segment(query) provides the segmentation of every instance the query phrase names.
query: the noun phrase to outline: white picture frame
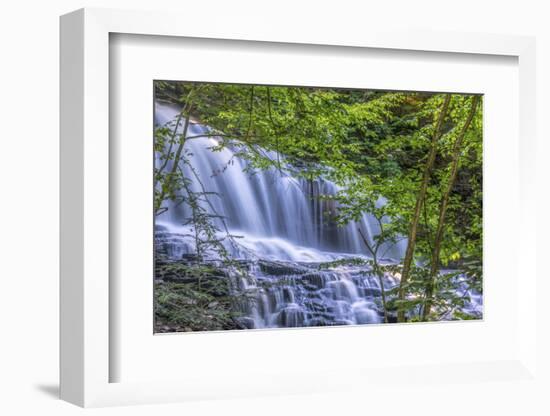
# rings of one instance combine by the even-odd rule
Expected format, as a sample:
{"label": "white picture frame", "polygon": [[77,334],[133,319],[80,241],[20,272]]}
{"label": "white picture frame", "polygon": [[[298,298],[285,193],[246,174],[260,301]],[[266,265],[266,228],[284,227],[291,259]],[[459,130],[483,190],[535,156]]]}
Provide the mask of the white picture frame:
{"label": "white picture frame", "polygon": [[[302,33],[296,30],[279,31],[276,25],[266,25],[261,32],[235,34],[230,24],[205,27],[188,19],[182,27],[183,16],[171,14],[100,9],[83,9],[61,17],[61,338],[61,398],[82,407],[164,402],[219,397],[230,397],[332,391],[344,388],[339,382],[343,377],[354,377],[359,386],[372,385],[374,379],[397,377],[413,385],[418,378],[423,382],[447,380],[444,372],[453,379],[467,379],[472,372],[484,375],[471,381],[478,384],[485,379],[537,383],[536,349],[537,345],[536,290],[537,271],[533,259],[536,218],[527,208],[535,204],[533,177],[535,168],[535,42],[533,38],[515,36],[457,33],[403,32],[383,32],[366,29],[358,33],[341,33],[328,36],[321,30]],[[228,385],[230,381],[222,376],[217,384],[206,378],[172,381],[128,382],[111,382],[110,367],[118,358],[110,348],[110,312],[113,308],[109,276],[111,264],[109,252],[110,221],[109,192],[110,184],[109,133],[109,36],[116,33],[257,42],[277,42],[283,44],[321,45],[392,50],[427,51],[443,54],[500,55],[518,58],[519,71],[519,128],[520,146],[519,209],[521,225],[519,229],[518,264],[523,276],[517,291],[517,309],[514,316],[518,323],[517,353],[506,360],[481,361],[458,365],[450,361],[410,368],[370,369],[367,374],[344,368],[337,370],[322,383],[317,375],[305,372],[289,382],[286,377],[274,375],[262,382]]]}

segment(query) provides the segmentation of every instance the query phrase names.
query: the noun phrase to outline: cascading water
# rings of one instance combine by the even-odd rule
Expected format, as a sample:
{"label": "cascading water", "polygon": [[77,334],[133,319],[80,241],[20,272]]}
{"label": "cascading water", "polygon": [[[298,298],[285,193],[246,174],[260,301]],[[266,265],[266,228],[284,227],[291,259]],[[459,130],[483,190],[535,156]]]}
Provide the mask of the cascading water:
{"label": "cascading water", "polygon": [[[221,217],[212,218],[220,229],[227,227],[229,233],[240,238],[224,243],[232,259],[239,261],[247,268],[247,277],[231,275],[235,293],[247,293],[252,294],[238,304],[242,324],[249,328],[285,327],[377,323],[383,320],[380,279],[372,273],[368,264],[323,267],[323,263],[349,258],[367,258],[367,252],[358,230],[370,241],[379,231],[377,222],[366,212],[359,222],[340,227],[329,219],[337,208],[336,203],[320,196],[337,194],[338,186],[322,178],[312,181],[295,178],[276,169],[262,170],[253,169],[229,147],[216,148],[219,143],[208,128],[196,123],[190,123],[185,144],[194,173],[188,165],[180,166],[185,176],[191,179],[191,187],[194,192],[206,191],[210,193],[211,210]],[[165,201],[167,210],[156,217],[156,249],[169,259],[178,260],[195,253],[195,244],[190,235],[190,225],[184,225],[191,214],[188,205]],[[155,103],[155,125],[173,127],[180,111],[174,105]],[[381,260],[388,262],[402,258],[406,241],[382,249],[387,258]],[[386,291],[399,283],[395,277],[387,274],[382,279]],[[264,151],[269,158],[278,156]],[[157,159],[155,163],[159,166],[162,162]]]}

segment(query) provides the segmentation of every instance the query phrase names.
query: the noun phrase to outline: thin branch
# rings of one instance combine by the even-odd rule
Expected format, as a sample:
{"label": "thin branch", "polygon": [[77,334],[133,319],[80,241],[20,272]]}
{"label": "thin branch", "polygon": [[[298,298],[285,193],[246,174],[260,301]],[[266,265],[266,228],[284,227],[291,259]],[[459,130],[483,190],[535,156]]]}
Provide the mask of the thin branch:
{"label": "thin branch", "polygon": [[280,154],[279,135],[278,133],[279,129],[275,122],[274,121],[272,115],[271,102],[271,98],[270,89],[271,88],[267,87],[267,94],[268,112],[269,118],[275,133],[276,144],[277,162],[279,172],[281,172]]}
{"label": "thin branch", "polygon": [[[171,154],[175,138],[177,133],[177,129],[178,129],[184,114],[188,113],[187,109],[191,104],[190,97],[191,99],[192,94],[195,90],[191,89],[187,95],[183,109],[179,112],[175,127],[170,138],[170,146],[168,150],[167,157],[164,161],[160,168],[158,169],[158,173],[161,173],[165,169]],[[185,136],[184,139],[185,141]]]}

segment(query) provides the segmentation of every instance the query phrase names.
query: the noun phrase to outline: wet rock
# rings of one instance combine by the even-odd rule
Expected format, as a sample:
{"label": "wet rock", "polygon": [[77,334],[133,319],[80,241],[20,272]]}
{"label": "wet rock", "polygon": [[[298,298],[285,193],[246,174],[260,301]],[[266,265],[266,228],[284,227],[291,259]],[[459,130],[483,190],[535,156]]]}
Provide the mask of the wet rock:
{"label": "wet rock", "polygon": [[289,263],[278,262],[262,260],[258,264],[261,271],[266,274],[274,276],[285,276],[301,274],[306,273],[307,269],[295,264]]}
{"label": "wet rock", "polygon": [[249,317],[240,317],[235,320],[238,329],[254,329],[255,327],[255,323],[253,319]]}
{"label": "wet rock", "polygon": [[303,326],[305,318],[304,312],[299,308],[295,306],[291,306],[293,307],[288,307],[282,310],[279,314],[277,320],[279,325],[285,327],[299,327]]}
{"label": "wet rock", "polygon": [[311,309],[312,311],[319,312],[325,312],[327,309],[325,304],[322,300],[318,299],[311,299],[307,304]]}
{"label": "wet rock", "polygon": [[364,288],[364,296],[367,297],[373,298],[377,298],[381,297],[381,290],[380,290],[376,288]]}
{"label": "wet rock", "polygon": [[326,281],[325,277],[322,274],[318,273],[311,273],[301,276],[301,278],[302,284],[307,285],[305,286],[314,289],[320,289],[324,287],[325,287]]}

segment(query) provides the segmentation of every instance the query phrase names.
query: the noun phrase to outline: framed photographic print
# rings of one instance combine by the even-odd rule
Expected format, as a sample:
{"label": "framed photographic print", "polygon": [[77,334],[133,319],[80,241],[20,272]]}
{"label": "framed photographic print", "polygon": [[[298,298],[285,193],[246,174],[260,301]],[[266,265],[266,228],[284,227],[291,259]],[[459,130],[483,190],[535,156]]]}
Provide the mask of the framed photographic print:
{"label": "framed photographic print", "polygon": [[[197,25],[180,26],[178,15],[86,9],[61,18],[61,169],[62,241],[61,282],[61,396],[81,406],[92,406],[369,389],[384,395],[397,378],[404,393],[435,383],[538,383],[534,375],[536,339],[535,298],[532,289],[538,278],[530,257],[534,216],[523,215],[533,197],[529,176],[533,168],[534,46],[531,38],[481,35],[369,32],[326,37],[312,30],[308,38],[291,31],[282,34],[275,28],[238,37],[222,25],[214,32]],[[453,397],[450,386],[438,400]],[[512,218],[521,218],[520,226],[508,226]]]}

